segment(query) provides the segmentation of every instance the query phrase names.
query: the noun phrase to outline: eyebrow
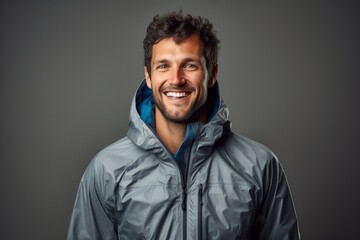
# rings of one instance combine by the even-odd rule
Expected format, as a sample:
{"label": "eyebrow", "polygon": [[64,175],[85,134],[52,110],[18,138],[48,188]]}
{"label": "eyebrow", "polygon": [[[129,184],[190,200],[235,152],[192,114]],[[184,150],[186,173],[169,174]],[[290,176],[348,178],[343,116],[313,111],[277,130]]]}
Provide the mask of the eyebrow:
{"label": "eyebrow", "polygon": [[[201,63],[201,59],[197,59],[189,57],[190,58],[185,58],[180,61],[182,62],[197,62]],[[160,60],[156,60],[155,59],[154,64],[166,63],[168,63],[171,62],[167,59],[158,59]]]}
{"label": "eyebrow", "polygon": [[170,61],[166,59],[159,59],[161,60],[156,60],[155,59],[154,64],[167,63]]}

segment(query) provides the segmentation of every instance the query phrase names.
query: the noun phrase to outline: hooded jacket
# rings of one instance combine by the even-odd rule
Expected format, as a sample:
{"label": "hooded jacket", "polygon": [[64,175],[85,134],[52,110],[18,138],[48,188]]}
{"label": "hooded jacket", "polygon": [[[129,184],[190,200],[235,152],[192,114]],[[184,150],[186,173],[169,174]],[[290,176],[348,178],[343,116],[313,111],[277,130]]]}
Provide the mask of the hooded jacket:
{"label": "hooded jacket", "polygon": [[[144,80],[138,89],[131,106],[129,127],[127,136],[99,152],[91,162],[83,175],[78,191],[68,233],[68,240],[79,239],[210,239],[242,239],[293,240],[300,239],[296,215],[288,185],[282,167],[274,154],[266,147],[256,142],[232,132],[228,118],[228,110],[219,95],[217,82],[212,88],[207,99],[212,100],[213,112],[207,124],[195,122],[189,123],[187,129],[187,137],[181,147],[181,153],[176,155],[171,154],[157,137],[152,122],[151,111],[142,104],[152,105],[151,96]],[[184,162],[186,167],[181,167]]]}

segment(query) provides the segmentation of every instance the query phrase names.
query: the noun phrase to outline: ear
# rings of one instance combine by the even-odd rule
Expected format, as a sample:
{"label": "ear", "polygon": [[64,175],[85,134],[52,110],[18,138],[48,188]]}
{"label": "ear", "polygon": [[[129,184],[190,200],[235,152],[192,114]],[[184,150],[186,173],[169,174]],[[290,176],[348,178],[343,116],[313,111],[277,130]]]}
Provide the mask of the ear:
{"label": "ear", "polygon": [[146,81],[147,87],[151,89],[151,80],[150,75],[148,71],[146,66],[144,66],[145,79]]}
{"label": "ear", "polygon": [[218,71],[218,64],[215,64],[213,67],[212,71],[211,71],[208,83],[208,87],[210,87],[214,85],[215,84]]}

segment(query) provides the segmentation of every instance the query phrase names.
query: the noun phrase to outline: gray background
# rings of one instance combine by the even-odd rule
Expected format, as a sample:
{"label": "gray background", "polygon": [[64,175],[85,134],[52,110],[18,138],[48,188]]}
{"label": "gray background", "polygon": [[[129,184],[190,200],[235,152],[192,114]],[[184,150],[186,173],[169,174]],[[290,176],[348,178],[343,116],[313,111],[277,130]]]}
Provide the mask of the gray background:
{"label": "gray background", "polygon": [[155,14],[180,9],[198,15],[207,16],[213,23],[221,40],[219,81],[222,95],[229,107],[234,130],[269,146],[277,155],[285,168],[297,209],[303,239],[356,239],[359,235],[359,143],[360,101],[359,93],[360,61],[359,4],[355,1],[279,1],[275,2],[241,1],[176,1],[134,1],[127,3],[111,1],[94,3],[87,1],[66,2],[54,1],[1,1],[0,6],[0,124],[1,162],[0,239],[65,239],[69,220],[76,192],[82,173],[91,159],[100,149],[122,137],[126,132],[129,106],[134,92],[143,76],[142,42],[147,24]]}

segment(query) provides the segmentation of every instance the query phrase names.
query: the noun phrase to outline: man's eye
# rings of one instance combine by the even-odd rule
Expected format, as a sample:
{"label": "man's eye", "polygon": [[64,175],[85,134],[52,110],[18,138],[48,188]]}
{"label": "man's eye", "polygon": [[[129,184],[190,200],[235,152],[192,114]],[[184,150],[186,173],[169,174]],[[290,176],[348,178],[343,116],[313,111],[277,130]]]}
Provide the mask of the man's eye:
{"label": "man's eye", "polygon": [[166,64],[160,64],[162,65],[158,65],[157,68],[159,70],[163,71],[168,69],[170,67]]}
{"label": "man's eye", "polygon": [[198,67],[194,64],[187,63],[189,64],[185,64],[184,68],[190,70],[196,70],[197,68]]}

